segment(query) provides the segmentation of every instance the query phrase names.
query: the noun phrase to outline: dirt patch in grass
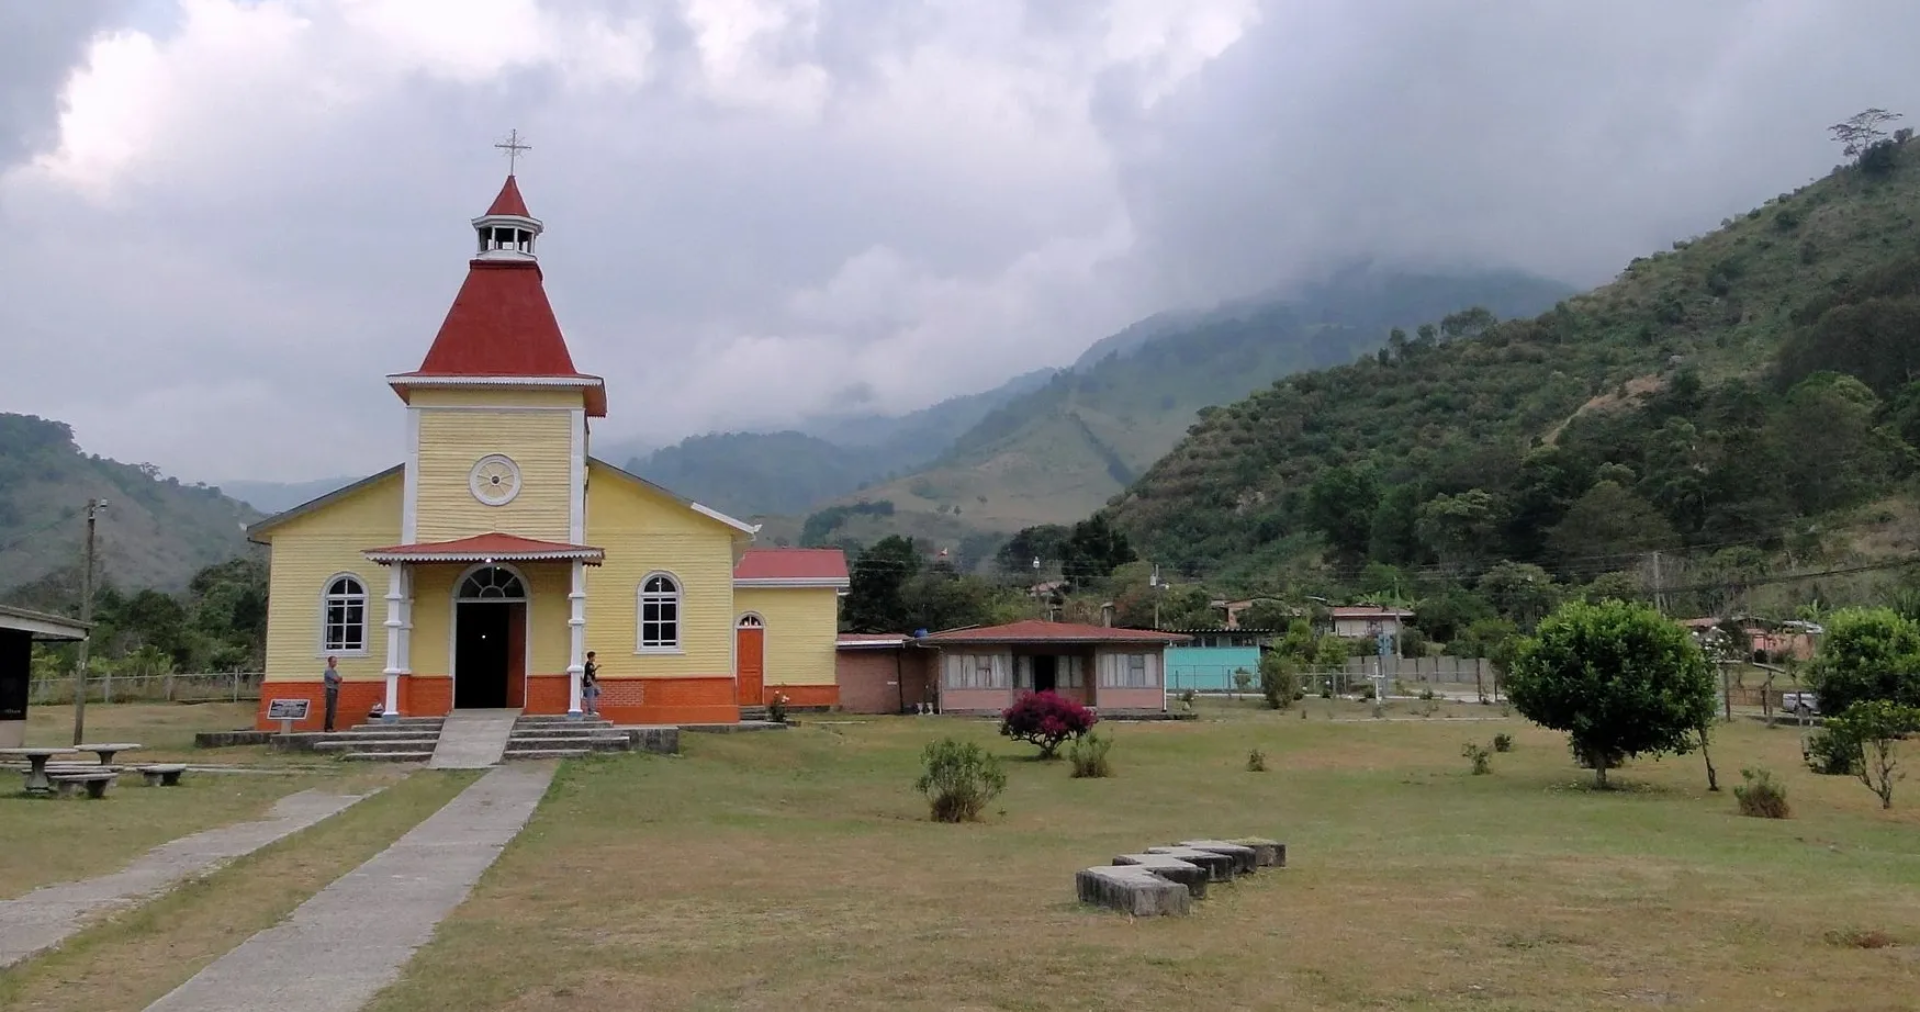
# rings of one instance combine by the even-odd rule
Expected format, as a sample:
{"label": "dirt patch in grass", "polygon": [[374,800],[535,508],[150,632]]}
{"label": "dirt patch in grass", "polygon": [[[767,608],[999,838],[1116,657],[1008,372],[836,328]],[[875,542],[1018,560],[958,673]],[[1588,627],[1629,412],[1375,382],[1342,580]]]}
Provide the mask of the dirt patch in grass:
{"label": "dirt patch in grass", "polygon": [[255,933],[277,923],[317,891],[379,852],[470,784],[479,774],[465,771],[418,771],[380,793],[321,823],[240,860],[209,877],[185,884],[161,899],[78,934],[58,950],[0,974],[0,1007],[13,1012],[52,1012],[57,1009],[113,1012],[141,1010]]}

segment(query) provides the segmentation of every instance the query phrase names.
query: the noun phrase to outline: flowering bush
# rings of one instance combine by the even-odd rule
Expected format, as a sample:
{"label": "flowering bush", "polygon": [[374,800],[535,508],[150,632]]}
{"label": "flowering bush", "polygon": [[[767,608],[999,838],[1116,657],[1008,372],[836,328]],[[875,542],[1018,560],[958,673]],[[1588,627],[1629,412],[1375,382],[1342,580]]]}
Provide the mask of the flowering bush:
{"label": "flowering bush", "polygon": [[769,702],[767,708],[769,720],[779,723],[786,723],[788,706],[790,699],[785,693],[776,691]]}
{"label": "flowering bush", "polygon": [[1077,702],[1049,692],[1024,692],[1012,706],[1003,711],[1000,733],[1004,736],[1035,745],[1040,748],[1040,759],[1052,758],[1062,743],[1083,736],[1091,730],[1098,718],[1091,710]]}

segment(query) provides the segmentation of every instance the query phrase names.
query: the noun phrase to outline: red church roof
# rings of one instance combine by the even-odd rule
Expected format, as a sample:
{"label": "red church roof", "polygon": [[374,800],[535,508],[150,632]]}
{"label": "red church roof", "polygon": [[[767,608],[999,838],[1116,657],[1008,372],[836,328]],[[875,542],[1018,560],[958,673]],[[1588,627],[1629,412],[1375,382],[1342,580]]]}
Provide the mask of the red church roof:
{"label": "red church roof", "polygon": [[[600,378],[578,373],[543,287],[543,275],[536,260],[471,260],[468,273],[419,369],[389,378],[404,400],[410,397],[410,388],[429,384],[407,382],[411,379],[435,380],[509,378],[517,385],[584,389],[588,414],[603,418],[606,412],[605,388]],[[511,214],[529,217],[513,176],[509,177],[487,214]]]}
{"label": "red church roof", "polygon": [[975,642],[1000,643],[1153,643],[1170,644],[1186,642],[1192,638],[1183,634],[1146,630],[1056,622],[1032,619],[1003,625],[960,629],[934,633],[921,639],[933,644]]}
{"label": "red church roof", "polygon": [[515,177],[509,174],[501,190],[487,211],[486,215],[510,215],[524,217],[531,217],[518,188]]}
{"label": "red church roof", "polygon": [[848,586],[849,574],[844,552],[838,549],[759,548],[745,550],[733,573],[738,584],[767,586]]}
{"label": "red church roof", "polygon": [[384,564],[391,562],[458,562],[579,560],[598,565],[604,558],[604,551],[599,548],[533,539],[491,531],[486,534],[448,541],[409,544],[363,550],[371,561]]}

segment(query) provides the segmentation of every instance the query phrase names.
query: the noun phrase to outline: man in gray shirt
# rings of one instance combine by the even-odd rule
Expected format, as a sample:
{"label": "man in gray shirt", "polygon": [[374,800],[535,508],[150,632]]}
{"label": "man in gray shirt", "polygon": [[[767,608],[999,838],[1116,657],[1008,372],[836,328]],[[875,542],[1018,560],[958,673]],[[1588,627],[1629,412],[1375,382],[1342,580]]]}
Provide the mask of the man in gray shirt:
{"label": "man in gray shirt", "polygon": [[337,669],[337,658],[330,655],[327,659],[327,665],[323,673],[324,697],[324,732],[334,731],[339,692],[343,677]]}

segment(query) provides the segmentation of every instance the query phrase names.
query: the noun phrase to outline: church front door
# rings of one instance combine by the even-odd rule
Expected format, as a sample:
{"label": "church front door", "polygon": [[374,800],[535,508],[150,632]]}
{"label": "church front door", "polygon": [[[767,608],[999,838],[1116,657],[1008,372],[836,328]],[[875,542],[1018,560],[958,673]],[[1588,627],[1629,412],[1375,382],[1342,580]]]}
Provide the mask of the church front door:
{"label": "church front door", "polygon": [[736,632],[737,704],[746,708],[764,705],[764,644],[765,630],[763,621],[757,615],[744,615],[739,619]]}
{"label": "church front door", "polygon": [[514,627],[523,622],[524,604],[516,603],[463,601],[457,605],[454,675],[456,708],[499,708],[512,705],[510,682],[514,670],[522,666],[514,655],[514,647],[521,640]]}

